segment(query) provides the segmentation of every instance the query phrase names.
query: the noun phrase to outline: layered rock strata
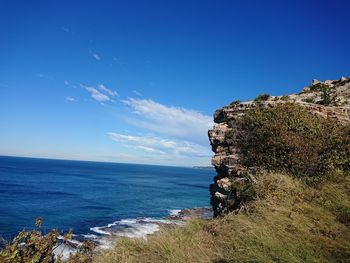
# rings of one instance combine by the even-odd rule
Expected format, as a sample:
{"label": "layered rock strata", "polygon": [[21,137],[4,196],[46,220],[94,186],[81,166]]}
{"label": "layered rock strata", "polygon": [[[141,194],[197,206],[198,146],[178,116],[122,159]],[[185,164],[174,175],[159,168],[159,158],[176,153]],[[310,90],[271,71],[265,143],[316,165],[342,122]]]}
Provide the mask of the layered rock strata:
{"label": "layered rock strata", "polygon": [[[313,79],[311,86],[305,88],[301,93],[284,96],[267,96],[262,100],[255,100],[244,102],[235,102],[218,110],[214,114],[214,128],[208,132],[210,142],[214,155],[212,159],[212,164],[215,168],[217,174],[214,178],[214,183],[210,185],[211,203],[213,208],[214,216],[217,216],[240,207],[239,198],[237,198],[238,193],[232,185],[250,183],[254,182],[254,178],[247,176],[247,168],[241,164],[240,150],[236,143],[234,138],[228,139],[226,136],[227,132],[236,129],[235,122],[239,117],[244,115],[248,111],[256,107],[271,108],[280,103],[293,102],[297,103],[308,109],[311,113],[317,115],[344,123],[350,122],[350,79],[343,77],[338,80],[329,80],[322,82]],[[326,94],[326,98],[324,88],[331,92]],[[324,103],[327,97],[329,101]]]}

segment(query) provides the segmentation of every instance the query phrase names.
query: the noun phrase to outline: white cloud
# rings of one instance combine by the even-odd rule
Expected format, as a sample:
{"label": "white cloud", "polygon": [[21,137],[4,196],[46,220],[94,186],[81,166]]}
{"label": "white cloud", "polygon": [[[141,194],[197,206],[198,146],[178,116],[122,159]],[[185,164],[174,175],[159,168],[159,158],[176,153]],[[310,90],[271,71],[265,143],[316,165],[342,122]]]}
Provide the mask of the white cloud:
{"label": "white cloud", "polygon": [[122,101],[133,110],[133,113],[139,117],[135,118],[129,118],[128,121],[132,124],[139,127],[153,131],[166,137],[175,137],[187,141],[192,141],[204,145],[208,145],[208,140],[207,133],[213,124],[212,117],[193,110],[180,107],[168,106],[158,103],[152,100],[130,98]]}
{"label": "white cloud", "polygon": [[71,85],[70,84],[67,80],[64,80],[64,84],[67,86]]}
{"label": "white cloud", "polygon": [[106,95],[97,90],[96,88],[87,86],[81,84],[80,83],[81,87],[85,88],[88,92],[90,92],[92,98],[99,102],[111,101],[110,100],[110,98]]}
{"label": "white cloud", "polygon": [[144,146],[140,145],[138,146],[135,147],[139,149],[140,149],[146,152],[154,154],[167,154],[164,151],[158,150],[154,148]]}
{"label": "white cloud", "polygon": [[136,90],[133,90],[133,93],[137,96],[142,96],[142,94]]}
{"label": "white cloud", "polygon": [[89,52],[95,59],[99,61],[100,59],[101,61],[101,57],[97,54],[91,50],[89,50]]}
{"label": "white cloud", "polygon": [[74,98],[70,96],[66,96],[65,98],[67,101],[74,102],[76,101],[75,98]]}
{"label": "white cloud", "polygon": [[98,88],[102,91],[106,93],[111,96],[119,96],[119,95],[116,91],[108,89],[108,88],[101,84],[98,84]]}
{"label": "white cloud", "polygon": [[171,156],[185,156],[204,157],[208,157],[209,155],[208,149],[200,145],[186,141],[172,139],[172,140],[164,138],[153,136],[140,136],[128,135],[110,132],[108,134],[112,140],[143,150],[150,153],[166,155]]}
{"label": "white cloud", "polygon": [[61,29],[66,33],[70,34],[74,34],[74,32],[70,29],[66,27],[62,27]]}

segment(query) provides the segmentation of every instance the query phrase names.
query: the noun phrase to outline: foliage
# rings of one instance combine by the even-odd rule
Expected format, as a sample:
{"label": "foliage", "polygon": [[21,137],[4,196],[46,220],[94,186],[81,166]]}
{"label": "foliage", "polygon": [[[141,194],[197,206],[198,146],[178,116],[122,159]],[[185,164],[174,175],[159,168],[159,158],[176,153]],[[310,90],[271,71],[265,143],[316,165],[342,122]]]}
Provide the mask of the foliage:
{"label": "foliage", "polygon": [[246,171],[238,180],[235,178],[231,178],[231,188],[232,190],[228,199],[228,203],[234,201],[234,203],[230,203],[226,204],[229,206],[229,211],[232,211],[251,201],[253,201],[256,197],[256,191],[248,171]]}
{"label": "foliage", "polygon": [[36,230],[30,231],[22,231],[16,236],[11,244],[7,244],[4,250],[0,251],[0,262],[14,262],[19,263],[26,262],[30,262],[34,263],[38,262],[53,262],[53,250],[56,245],[57,238],[59,234],[57,230],[53,230],[49,233],[43,236],[40,230],[42,224],[42,219],[37,217],[36,222]]}
{"label": "foliage", "polygon": [[289,103],[277,105],[275,108],[265,109],[258,108],[247,112],[235,125],[239,127],[229,133],[238,133],[234,135],[228,133],[228,137],[235,137],[239,147],[243,156],[243,163],[248,167],[262,167],[269,170],[281,171],[285,171],[299,177],[306,177],[320,178],[323,176],[328,175],[336,169],[346,172],[350,170],[350,129],[349,125],[345,126],[335,121],[325,119],[311,114],[305,109],[295,104]]}
{"label": "foliage", "polygon": [[[4,249],[0,253],[0,263],[50,263],[55,262],[57,263],[62,262],[62,257],[63,249],[61,254],[55,256],[53,252],[58,245],[58,240],[59,232],[54,229],[44,235],[41,230],[42,224],[43,222],[41,218],[37,218],[35,224],[37,229],[30,231],[21,231],[13,240],[11,244],[6,244]],[[91,245],[84,245],[75,257],[87,258],[90,255],[93,248]],[[62,244],[67,247],[68,241],[72,239],[73,233],[70,231],[64,235]],[[90,261],[75,261],[81,263],[86,263],[91,262],[91,256],[89,257]]]}
{"label": "foliage", "polygon": [[236,100],[232,102],[229,104],[232,106],[234,106],[238,105],[242,102],[240,100]]}
{"label": "foliage", "polygon": [[69,259],[65,262],[68,263],[90,263],[92,262],[94,253],[93,253],[96,246],[92,241],[85,241],[84,243],[75,254],[71,255]]}
{"label": "foliage", "polygon": [[290,96],[288,95],[283,95],[281,98],[281,100],[286,101],[290,100]]}
{"label": "foliage", "polygon": [[310,103],[315,103],[315,98],[313,97],[309,97],[302,100],[305,102]]}
{"label": "foliage", "polygon": [[268,100],[270,97],[270,95],[268,94],[261,94],[257,96],[254,100],[255,102],[259,102]]}
{"label": "foliage", "polygon": [[326,106],[333,105],[337,105],[337,97],[335,93],[334,94],[334,90],[327,85],[322,85],[320,89],[321,93],[321,101],[318,103]]}
{"label": "foliage", "polygon": [[311,92],[320,92],[321,94],[321,100],[316,103],[326,106],[334,105],[335,107],[338,103],[338,99],[334,88],[329,85],[322,83],[318,83],[316,84],[309,87],[309,88]]}

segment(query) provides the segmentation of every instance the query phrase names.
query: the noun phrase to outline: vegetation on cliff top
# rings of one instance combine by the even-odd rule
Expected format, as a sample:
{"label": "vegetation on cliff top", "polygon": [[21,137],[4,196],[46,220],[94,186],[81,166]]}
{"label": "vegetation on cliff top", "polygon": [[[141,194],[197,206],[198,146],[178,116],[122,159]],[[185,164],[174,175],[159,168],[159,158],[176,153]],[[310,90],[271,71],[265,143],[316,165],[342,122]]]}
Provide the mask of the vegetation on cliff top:
{"label": "vegetation on cliff top", "polygon": [[296,104],[287,103],[285,104],[279,104],[273,108],[263,109],[257,108],[249,111],[241,118],[230,126],[236,125],[237,129],[233,129],[230,136],[236,139],[240,150],[243,156],[243,164],[247,167],[261,167],[268,170],[286,172],[299,177],[304,177],[308,179],[319,179],[333,174],[336,172],[344,172],[346,173],[350,171],[350,125],[344,125],[338,122],[310,114],[305,108]]}

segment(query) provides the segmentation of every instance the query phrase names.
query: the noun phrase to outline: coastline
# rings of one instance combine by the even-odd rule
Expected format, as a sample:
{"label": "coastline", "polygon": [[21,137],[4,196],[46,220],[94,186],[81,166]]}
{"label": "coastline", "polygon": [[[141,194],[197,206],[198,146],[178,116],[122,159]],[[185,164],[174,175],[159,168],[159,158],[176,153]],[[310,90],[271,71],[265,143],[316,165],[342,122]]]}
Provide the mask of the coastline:
{"label": "coastline", "polygon": [[[117,240],[121,238],[140,239],[144,239],[158,232],[161,228],[184,227],[192,216],[205,220],[209,220],[213,218],[213,210],[209,207],[196,207],[194,208],[168,210],[169,214],[165,217],[157,218],[144,217],[124,219],[116,221],[105,226],[98,226],[89,228],[92,233],[85,234],[73,235],[73,240],[67,241],[68,245],[61,244],[55,248],[54,253],[56,255],[62,255],[62,260],[67,260],[71,254],[74,254],[85,241],[92,241],[96,246],[95,250],[105,250],[113,247]],[[59,240],[64,239],[60,235]]]}

